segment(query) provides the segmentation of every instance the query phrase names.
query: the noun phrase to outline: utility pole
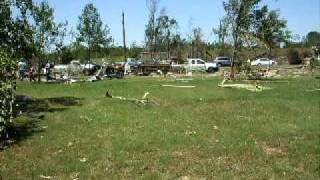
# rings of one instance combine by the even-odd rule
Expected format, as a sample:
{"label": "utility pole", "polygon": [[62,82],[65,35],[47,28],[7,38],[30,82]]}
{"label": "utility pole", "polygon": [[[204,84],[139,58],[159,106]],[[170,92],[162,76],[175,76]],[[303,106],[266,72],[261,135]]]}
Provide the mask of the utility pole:
{"label": "utility pole", "polygon": [[127,62],[127,55],[126,40],[125,25],[124,16],[124,12],[122,12],[122,20],[123,34],[123,43],[124,57],[124,62]]}

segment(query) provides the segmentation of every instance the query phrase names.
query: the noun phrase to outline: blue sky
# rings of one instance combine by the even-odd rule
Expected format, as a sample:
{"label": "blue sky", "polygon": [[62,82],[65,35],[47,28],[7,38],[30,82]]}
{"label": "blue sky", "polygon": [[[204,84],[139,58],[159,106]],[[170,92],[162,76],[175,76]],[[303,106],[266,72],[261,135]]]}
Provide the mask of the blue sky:
{"label": "blue sky", "polygon": [[[126,18],[127,39],[129,44],[133,42],[142,43],[144,39],[144,31],[148,17],[148,13],[145,0],[48,0],[49,4],[55,9],[55,19],[59,22],[67,20],[69,23],[69,29],[73,29],[75,32],[78,21],[78,18],[85,4],[92,2],[98,9],[104,24],[107,24],[111,28],[111,33],[116,43],[122,42],[121,15],[122,10],[125,12]],[[179,30],[182,35],[186,35],[190,30],[190,24],[201,27],[204,32],[204,39],[210,41],[214,41],[215,37],[211,33],[213,27],[217,27],[219,23],[219,19],[224,15],[224,12],[222,4],[223,0],[160,0],[160,8],[165,7],[168,15],[173,17],[179,22]],[[320,0],[263,0],[263,4],[268,4],[271,9],[279,9],[281,17],[288,20],[288,29],[295,34],[305,35],[310,31],[320,31]],[[35,2],[39,2],[42,0],[35,0]]]}

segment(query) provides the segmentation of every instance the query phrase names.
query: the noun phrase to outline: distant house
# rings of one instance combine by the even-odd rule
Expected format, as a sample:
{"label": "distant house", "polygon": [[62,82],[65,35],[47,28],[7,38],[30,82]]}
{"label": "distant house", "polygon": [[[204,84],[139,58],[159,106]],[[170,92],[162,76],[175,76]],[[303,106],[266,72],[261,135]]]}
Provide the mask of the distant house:
{"label": "distant house", "polygon": [[280,42],[279,45],[280,48],[286,48],[286,43],[284,42]]}

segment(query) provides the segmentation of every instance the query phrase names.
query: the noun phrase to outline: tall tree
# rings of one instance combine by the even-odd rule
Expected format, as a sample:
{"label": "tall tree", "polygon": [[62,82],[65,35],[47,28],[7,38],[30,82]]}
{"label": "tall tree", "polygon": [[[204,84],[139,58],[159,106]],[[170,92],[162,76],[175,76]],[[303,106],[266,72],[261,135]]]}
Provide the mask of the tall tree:
{"label": "tall tree", "polygon": [[170,48],[172,53],[176,56],[176,59],[178,63],[183,63],[184,59],[183,54],[184,54],[184,50],[187,50],[188,44],[187,40],[181,37],[182,36],[178,33],[174,35],[173,36],[171,40]]}
{"label": "tall tree", "polygon": [[63,22],[65,23],[59,23],[55,28],[56,33],[56,37],[54,42],[55,46],[55,49],[57,53],[59,62],[60,62],[61,64],[63,56],[62,58],[64,52],[66,52],[66,49],[64,41],[65,41],[65,37],[67,36],[67,29],[68,21]]}
{"label": "tall tree", "polygon": [[56,31],[56,26],[54,20],[54,9],[50,7],[47,1],[43,1],[39,3],[41,4],[35,6],[34,9],[34,19],[35,23],[34,30],[34,40],[36,48],[36,51],[39,59],[38,62],[38,81],[40,82],[41,67],[46,54],[48,52],[53,49],[51,49],[51,45],[54,44],[55,38],[56,38],[58,34]]}
{"label": "tall tree", "polygon": [[0,148],[2,143],[1,143],[4,138],[7,138],[8,134],[6,130],[12,122],[14,113],[15,95],[14,90],[15,92],[15,84],[16,74],[15,76],[17,62],[12,58],[7,55],[4,51],[0,49]]}
{"label": "tall tree", "polygon": [[170,46],[172,42],[172,38],[175,36],[174,31],[177,27],[178,25],[177,21],[173,18],[170,17],[164,13],[164,11],[163,9],[161,15],[158,19],[157,17],[157,28],[156,26],[157,32],[157,41],[159,46],[161,50],[165,50],[167,53],[167,57],[169,60],[170,56]]}
{"label": "tall tree", "polygon": [[308,46],[320,46],[320,32],[312,31],[314,32],[309,32],[306,37],[306,41],[308,42],[306,42]]}
{"label": "tall tree", "polygon": [[288,32],[286,29],[287,25],[287,21],[280,19],[279,12],[274,10],[269,11],[267,6],[264,6],[260,9],[255,11],[255,19],[256,37],[257,37],[266,45],[268,50],[269,50],[269,56],[271,56],[272,50],[275,46],[276,44],[280,42],[284,42],[288,41],[289,37]]}
{"label": "tall tree", "polygon": [[33,5],[32,0],[2,0],[0,3],[0,44],[1,48],[6,49],[10,54],[12,56],[17,58],[22,57],[30,57],[33,51],[32,40],[32,28],[29,22],[31,16],[33,11]]}
{"label": "tall tree", "polygon": [[191,55],[192,57],[196,57],[198,58],[202,57],[205,43],[204,44],[203,37],[203,32],[201,28],[200,27],[196,27],[192,29],[191,42],[192,49],[191,52],[192,53]]}
{"label": "tall tree", "polygon": [[227,22],[225,18],[221,18],[219,22],[220,22],[218,28],[213,28],[213,33],[217,35],[218,37],[218,41],[220,46],[224,47],[225,43],[225,40],[228,34],[228,26]]}
{"label": "tall tree", "polygon": [[226,22],[227,20],[229,26],[227,27],[230,29],[232,37],[234,51],[233,49],[232,66],[231,74],[232,78],[234,76],[234,72],[235,60],[236,58],[238,61],[238,56],[239,52],[241,49],[242,45],[241,36],[244,34],[249,32],[251,27],[252,27],[254,20],[254,12],[257,6],[261,1],[262,0],[229,0],[225,2],[222,3],[226,12]]}
{"label": "tall tree", "polygon": [[107,25],[103,26],[103,24],[99,13],[96,7],[91,3],[90,3],[85,6],[79,19],[78,29],[79,33],[77,37],[77,42],[80,43],[84,43],[84,44],[88,49],[88,57],[90,62],[91,60],[91,55],[92,51],[96,50],[102,47],[107,47],[112,40],[112,38],[110,35],[109,37],[110,31]]}
{"label": "tall tree", "polygon": [[149,12],[149,18],[148,23],[146,26],[145,34],[146,42],[146,47],[148,47],[149,51],[151,54],[151,58],[153,58],[153,54],[156,52],[157,48],[157,35],[156,24],[157,14],[158,10],[159,0],[146,0],[147,7]]}

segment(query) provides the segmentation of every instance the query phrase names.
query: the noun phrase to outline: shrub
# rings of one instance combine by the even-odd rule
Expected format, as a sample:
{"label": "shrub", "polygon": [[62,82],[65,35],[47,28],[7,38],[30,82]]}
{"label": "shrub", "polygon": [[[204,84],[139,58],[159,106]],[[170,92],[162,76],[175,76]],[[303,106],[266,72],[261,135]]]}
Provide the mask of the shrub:
{"label": "shrub", "polygon": [[14,95],[15,83],[16,76],[15,74],[16,66],[16,61],[10,58],[4,51],[0,50],[0,140],[4,138],[4,137],[7,133],[6,131],[8,127],[12,121],[14,104],[15,100],[15,93]]}
{"label": "shrub", "polygon": [[289,63],[290,64],[301,64],[302,62],[301,57],[300,59],[299,51],[295,49],[291,48],[289,49],[288,50],[287,55]]}
{"label": "shrub", "polygon": [[312,57],[313,54],[312,53],[310,50],[303,50],[302,53],[303,58],[308,58]]}

